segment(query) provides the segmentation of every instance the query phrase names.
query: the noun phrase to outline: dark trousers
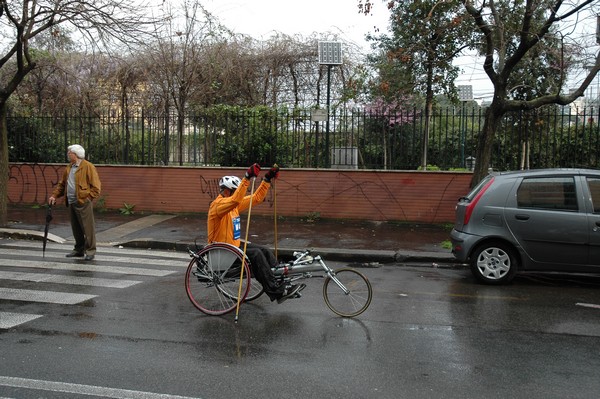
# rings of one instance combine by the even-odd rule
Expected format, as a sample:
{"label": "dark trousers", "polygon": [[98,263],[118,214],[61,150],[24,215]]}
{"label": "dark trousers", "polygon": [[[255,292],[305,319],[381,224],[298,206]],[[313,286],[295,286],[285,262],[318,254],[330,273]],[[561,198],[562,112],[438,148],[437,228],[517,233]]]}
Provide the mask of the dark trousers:
{"label": "dark trousers", "polygon": [[91,201],[87,201],[84,205],[74,204],[69,204],[70,218],[72,231],[75,241],[74,250],[79,253],[90,255],[95,255],[96,251],[95,224],[93,209],[93,204]]}
{"label": "dark trousers", "polygon": [[[256,280],[260,282],[270,299],[274,300],[282,296],[285,288],[284,284],[281,284],[272,273],[271,268],[276,266],[278,262],[271,250],[265,247],[256,244],[248,243],[246,247],[246,254],[251,264],[251,271]],[[244,249],[242,244],[240,249]]]}

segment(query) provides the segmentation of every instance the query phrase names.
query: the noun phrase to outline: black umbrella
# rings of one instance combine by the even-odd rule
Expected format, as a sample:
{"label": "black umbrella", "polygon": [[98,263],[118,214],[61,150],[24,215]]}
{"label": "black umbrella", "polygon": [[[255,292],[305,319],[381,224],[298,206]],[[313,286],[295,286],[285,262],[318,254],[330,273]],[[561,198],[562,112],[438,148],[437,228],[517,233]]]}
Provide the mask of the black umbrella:
{"label": "black umbrella", "polygon": [[45,257],[45,249],[46,249],[48,233],[50,222],[52,219],[52,205],[48,204],[47,208],[46,221],[44,232],[43,243],[43,257]]}

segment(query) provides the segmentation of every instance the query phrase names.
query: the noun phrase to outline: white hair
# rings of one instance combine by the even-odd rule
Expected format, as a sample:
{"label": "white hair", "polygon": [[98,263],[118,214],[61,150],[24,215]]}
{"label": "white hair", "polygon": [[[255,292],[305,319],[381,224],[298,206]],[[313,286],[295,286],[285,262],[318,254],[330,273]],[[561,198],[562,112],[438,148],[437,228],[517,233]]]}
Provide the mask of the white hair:
{"label": "white hair", "polygon": [[85,152],[84,148],[81,145],[75,144],[68,147],[68,151],[73,152],[78,158],[83,159],[85,158]]}

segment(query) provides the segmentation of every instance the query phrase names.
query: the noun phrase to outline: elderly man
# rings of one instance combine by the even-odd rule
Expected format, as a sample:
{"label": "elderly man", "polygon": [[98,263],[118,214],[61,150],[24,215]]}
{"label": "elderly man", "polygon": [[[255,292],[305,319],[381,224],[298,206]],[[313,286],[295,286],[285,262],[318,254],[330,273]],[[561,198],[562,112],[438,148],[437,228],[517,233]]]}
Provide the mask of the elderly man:
{"label": "elderly man", "polygon": [[66,204],[69,209],[72,231],[75,241],[74,250],[65,257],[83,257],[87,262],[94,259],[96,251],[95,224],[92,201],[100,196],[101,188],[101,183],[95,167],[91,162],[85,160],[85,149],[81,146],[76,144],[68,147],[67,156],[70,162],[49,198],[49,204],[54,205],[57,198],[66,195]]}

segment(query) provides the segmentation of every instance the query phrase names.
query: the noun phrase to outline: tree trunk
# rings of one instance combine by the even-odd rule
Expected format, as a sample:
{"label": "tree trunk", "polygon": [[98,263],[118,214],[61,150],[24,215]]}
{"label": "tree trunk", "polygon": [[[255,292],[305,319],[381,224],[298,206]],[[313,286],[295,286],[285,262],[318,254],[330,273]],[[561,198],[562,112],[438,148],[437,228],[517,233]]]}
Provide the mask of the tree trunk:
{"label": "tree trunk", "polygon": [[431,120],[433,111],[434,91],[433,93],[434,61],[434,55],[435,47],[430,51],[428,53],[428,59],[426,65],[427,74],[426,89],[426,101],[425,120],[422,155],[422,170],[426,171],[428,162],[428,150],[430,131]]}
{"label": "tree trunk", "polygon": [[183,158],[184,140],[185,118],[183,112],[178,112],[177,119],[178,144],[178,163],[181,167],[183,164]]}
{"label": "tree trunk", "polygon": [[6,102],[0,102],[0,226],[6,226],[8,221],[7,215],[8,193],[9,168],[8,161],[9,156],[8,151],[7,114]]}
{"label": "tree trunk", "polygon": [[486,113],[483,127],[478,139],[478,143],[476,153],[475,165],[473,175],[471,182],[471,187],[475,187],[479,182],[489,174],[489,168],[491,164],[491,153],[497,127],[501,119],[505,112],[501,104],[495,99],[487,110]]}

